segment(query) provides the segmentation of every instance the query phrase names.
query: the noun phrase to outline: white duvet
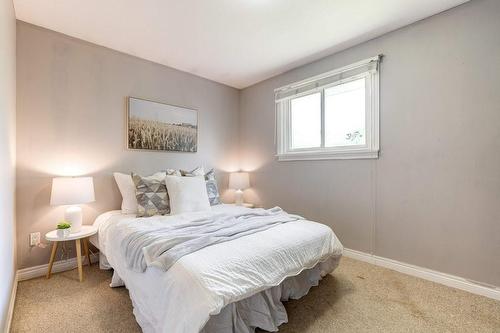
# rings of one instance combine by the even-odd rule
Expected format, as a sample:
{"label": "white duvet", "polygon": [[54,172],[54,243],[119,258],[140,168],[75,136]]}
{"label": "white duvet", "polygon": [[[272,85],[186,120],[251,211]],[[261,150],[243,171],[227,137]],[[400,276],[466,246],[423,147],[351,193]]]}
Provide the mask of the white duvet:
{"label": "white duvet", "polygon": [[95,221],[99,229],[99,248],[119,276],[127,286],[133,303],[135,316],[144,332],[195,333],[199,332],[212,315],[218,314],[224,306],[251,296],[261,291],[280,284],[286,277],[294,276],[307,269],[334,256],[340,256],[342,252],[342,245],[328,226],[305,220],[300,220],[280,225],[267,230],[233,240],[207,247],[181,258],[166,272],[154,267],[148,267],[144,273],[135,272],[127,268],[120,246],[122,240],[134,230],[139,230],[165,223],[173,224],[182,223],[218,212],[235,213],[250,209],[231,205],[217,205],[210,212],[189,213],[172,216],[159,216],[147,218],[140,218],[115,212],[105,213]]}

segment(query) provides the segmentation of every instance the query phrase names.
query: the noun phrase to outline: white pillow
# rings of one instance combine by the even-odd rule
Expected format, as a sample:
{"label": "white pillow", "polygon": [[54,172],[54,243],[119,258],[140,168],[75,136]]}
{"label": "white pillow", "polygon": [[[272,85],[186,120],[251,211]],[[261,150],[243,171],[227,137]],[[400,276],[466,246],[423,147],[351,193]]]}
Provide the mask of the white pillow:
{"label": "white pillow", "polygon": [[166,179],[167,190],[170,198],[170,213],[173,215],[188,212],[205,211],[211,209],[206,188],[206,184],[203,176],[188,177],[167,176]]}
{"label": "white pillow", "polygon": [[115,172],[113,175],[122,196],[122,203],[121,207],[122,213],[127,214],[137,214],[137,208],[136,191],[134,183],[130,174],[126,174]]}
{"label": "white pillow", "polygon": [[[122,196],[122,203],[121,207],[122,213],[127,214],[137,214],[138,209],[136,195],[136,188],[134,183],[130,174],[126,174],[115,172],[113,175]],[[155,179],[164,179],[166,176],[166,172],[161,171],[149,176]]]}

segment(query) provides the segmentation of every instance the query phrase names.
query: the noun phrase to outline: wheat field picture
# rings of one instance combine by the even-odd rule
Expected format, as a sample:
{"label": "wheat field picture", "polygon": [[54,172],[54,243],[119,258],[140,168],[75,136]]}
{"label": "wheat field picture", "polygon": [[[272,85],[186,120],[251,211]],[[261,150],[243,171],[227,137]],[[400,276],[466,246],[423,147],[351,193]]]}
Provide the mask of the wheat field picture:
{"label": "wheat field picture", "polygon": [[193,152],[197,152],[197,132],[198,128],[197,119],[197,111],[191,109],[134,98],[130,97],[128,101],[128,148],[133,149],[163,151],[170,151]]}

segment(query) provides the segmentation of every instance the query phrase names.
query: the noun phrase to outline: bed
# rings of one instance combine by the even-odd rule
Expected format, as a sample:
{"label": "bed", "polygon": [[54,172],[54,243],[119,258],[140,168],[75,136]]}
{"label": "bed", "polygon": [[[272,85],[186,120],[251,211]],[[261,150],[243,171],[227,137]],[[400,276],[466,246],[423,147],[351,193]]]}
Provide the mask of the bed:
{"label": "bed", "polygon": [[98,234],[90,240],[100,251],[100,264],[103,269],[114,269],[111,287],[125,285],[129,291],[136,319],[144,332],[197,333],[254,332],[256,327],[269,331],[278,331],[278,326],[288,321],[282,301],[299,298],[307,294],[310,288],[318,284],[322,277],[331,272],[337,267],[343,249],[339,240],[328,226],[300,218],[296,220],[238,238],[208,246],[180,258],[166,270],[150,265],[142,272],[128,266],[123,244],[133,233],[141,232],[148,236],[148,230],[156,230],[159,226],[180,224],[217,214],[234,215],[243,214],[253,209],[240,206],[221,204],[206,212],[186,213],[173,216],[155,216],[147,218],[138,218],[134,215],[115,211],[106,212],[98,217],[94,224],[98,229]]}

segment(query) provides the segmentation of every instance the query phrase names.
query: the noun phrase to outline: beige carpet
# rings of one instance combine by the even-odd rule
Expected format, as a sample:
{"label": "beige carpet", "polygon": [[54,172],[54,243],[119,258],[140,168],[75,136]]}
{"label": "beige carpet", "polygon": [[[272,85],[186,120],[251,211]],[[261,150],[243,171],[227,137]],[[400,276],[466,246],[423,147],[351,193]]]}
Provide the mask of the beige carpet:
{"label": "beige carpet", "polygon": [[[290,323],[280,326],[280,332],[336,332],[500,332],[500,302],[474,295],[361,262],[345,258],[332,276],[328,276],[303,299],[286,303]],[[76,332],[82,330],[86,332],[140,332],[139,328],[134,319],[130,300],[126,288],[109,288],[111,272],[98,270],[97,265],[84,268],[85,279],[83,283],[78,283],[76,270],[56,274],[49,280],[40,278],[19,283],[11,332]]]}

